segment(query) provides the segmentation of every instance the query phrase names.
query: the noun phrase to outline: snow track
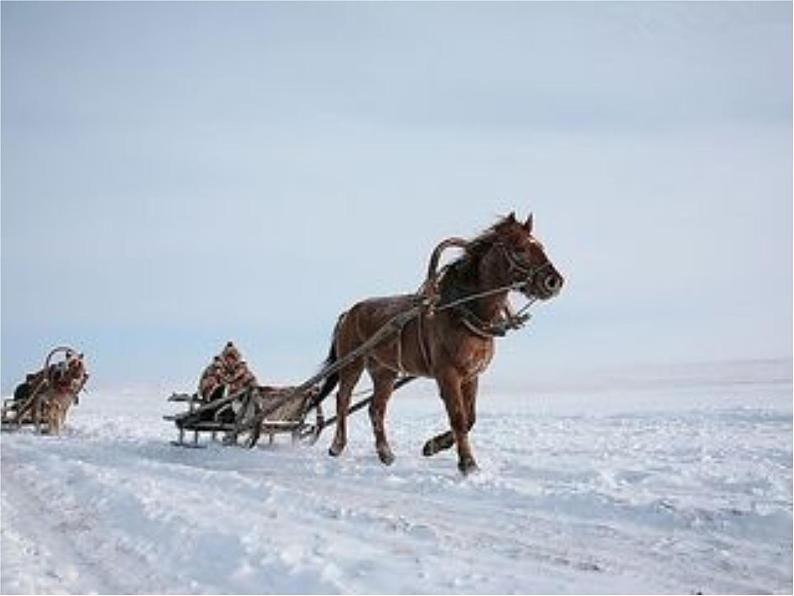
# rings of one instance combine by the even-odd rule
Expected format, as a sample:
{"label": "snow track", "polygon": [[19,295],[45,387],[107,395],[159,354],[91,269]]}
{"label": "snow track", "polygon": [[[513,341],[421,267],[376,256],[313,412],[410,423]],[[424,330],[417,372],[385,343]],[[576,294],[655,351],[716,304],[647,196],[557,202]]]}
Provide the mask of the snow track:
{"label": "snow track", "polygon": [[397,395],[388,416],[396,463],[387,469],[377,462],[365,414],[352,419],[349,448],[338,460],[325,455],[330,433],[312,448],[293,448],[284,443],[249,451],[212,444],[196,451],[169,446],[172,430],[160,417],[168,408],[158,392],[90,394],[74,412],[66,436],[42,437],[23,431],[2,436],[2,593],[172,593],[177,592],[268,593],[406,592],[503,593],[790,592],[792,555],[791,378],[783,381],[701,386],[659,390],[544,395],[528,399],[483,397],[473,444],[483,472],[467,479],[458,477],[452,452],[428,460],[418,455],[423,441],[444,426],[437,399]]}

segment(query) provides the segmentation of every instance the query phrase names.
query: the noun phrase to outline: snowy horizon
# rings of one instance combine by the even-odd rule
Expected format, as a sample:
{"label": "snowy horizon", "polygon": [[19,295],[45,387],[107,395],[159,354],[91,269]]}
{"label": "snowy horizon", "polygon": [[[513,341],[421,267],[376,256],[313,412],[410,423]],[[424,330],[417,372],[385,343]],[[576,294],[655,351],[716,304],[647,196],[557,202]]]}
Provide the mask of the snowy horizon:
{"label": "snowy horizon", "polygon": [[[502,398],[576,392],[587,395],[598,395],[606,392],[633,391],[650,391],[682,386],[707,387],[718,387],[751,381],[756,382],[763,376],[771,386],[791,384],[794,377],[794,366],[790,358],[772,358],[716,361],[698,361],[675,363],[647,363],[625,366],[597,367],[575,371],[546,371],[534,377],[515,381],[484,378],[481,388],[484,400],[490,394]],[[131,379],[123,382],[88,379],[87,392],[110,393],[160,393],[164,398],[172,392],[194,391],[197,387],[199,374],[181,376],[174,376],[157,379]],[[420,379],[398,391],[401,397],[439,400],[433,379]],[[277,374],[256,363],[247,362],[261,384],[289,385],[300,379]],[[371,387],[371,381],[363,377],[356,389],[362,391]],[[315,367],[306,370],[305,378],[316,371]],[[3,392],[2,396],[8,396],[11,392]],[[333,407],[333,398],[327,403]],[[201,363],[200,368],[208,363]]]}

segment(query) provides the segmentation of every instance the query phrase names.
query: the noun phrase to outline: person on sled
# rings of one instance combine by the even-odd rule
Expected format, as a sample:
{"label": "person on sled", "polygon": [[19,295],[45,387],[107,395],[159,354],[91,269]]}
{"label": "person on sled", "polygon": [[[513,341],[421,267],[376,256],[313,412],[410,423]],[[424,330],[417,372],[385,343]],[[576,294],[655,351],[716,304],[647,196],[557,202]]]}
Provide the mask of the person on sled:
{"label": "person on sled", "polygon": [[219,399],[227,391],[226,395],[234,395],[246,389],[257,387],[257,380],[255,376],[250,370],[233,342],[229,341],[220,354],[214,357],[212,362],[206,367],[201,376],[199,381],[198,396],[206,403]]}
{"label": "person on sled", "polygon": [[[257,380],[255,376],[250,370],[233,342],[229,341],[221,351],[204,370],[199,380],[198,395],[199,399],[206,404],[216,401],[225,396],[236,396],[231,402],[223,404],[219,409],[209,410],[205,413],[206,419],[226,423],[235,422],[245,403],[246,390],[257,390]],[[236,443],[236,436],[234,432],[227,432],[224,443]]]}

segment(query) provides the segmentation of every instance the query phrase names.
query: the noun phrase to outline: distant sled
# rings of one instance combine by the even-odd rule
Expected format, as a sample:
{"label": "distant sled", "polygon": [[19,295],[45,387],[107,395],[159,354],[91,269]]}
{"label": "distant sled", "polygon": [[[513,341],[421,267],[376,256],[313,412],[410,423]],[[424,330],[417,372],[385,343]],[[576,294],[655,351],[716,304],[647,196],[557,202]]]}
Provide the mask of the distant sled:
{"label": "distant sled", "polygon": [[67,346],[59,346],[50,351],[45,359],[43,368],[26,376],[25,381],[19,384],[14,391],[14,397],[3,401],[0,417],[2,431],[17,430],[23,426],[32,426],[40,434],[59,434],[65,422],[68,412],[72,405],[78,403],[79,393],[83,390],[89,376],[86,370],[83,355],[76,350]]}

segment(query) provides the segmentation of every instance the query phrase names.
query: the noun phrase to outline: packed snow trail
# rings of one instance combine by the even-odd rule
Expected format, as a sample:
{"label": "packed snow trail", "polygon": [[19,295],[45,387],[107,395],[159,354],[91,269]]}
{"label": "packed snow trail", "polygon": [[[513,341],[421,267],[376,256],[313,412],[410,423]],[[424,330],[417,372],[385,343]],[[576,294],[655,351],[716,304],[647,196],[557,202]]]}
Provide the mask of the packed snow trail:
{"label": "packed snow trail", "polygon": [[171,410],[162,391],[91,393],[72,413],[65,436],[43,437],[24,431],[2,435],[2,593],[366,593],[727,593],[792,592],[792,429],[790,368],[781,377],[763,373],[747,382],[695,382],[526,396],[482,396],[473,444],[482,472],[463,480],[458,474],[453,451],[428,459],[419,455],[423,441],[444,428],[444,413],[429,384],[392,401],[388,421],[396,462],[388,468],[378,462],[365,413],[351,418],[349,449],[337,460],[326,456],[329,432],[313,447],[291,447],[284,438],[274,446],[247,450],[210,443],[206,449],[179,449],[168,444],[175,431],[160,417]]}

